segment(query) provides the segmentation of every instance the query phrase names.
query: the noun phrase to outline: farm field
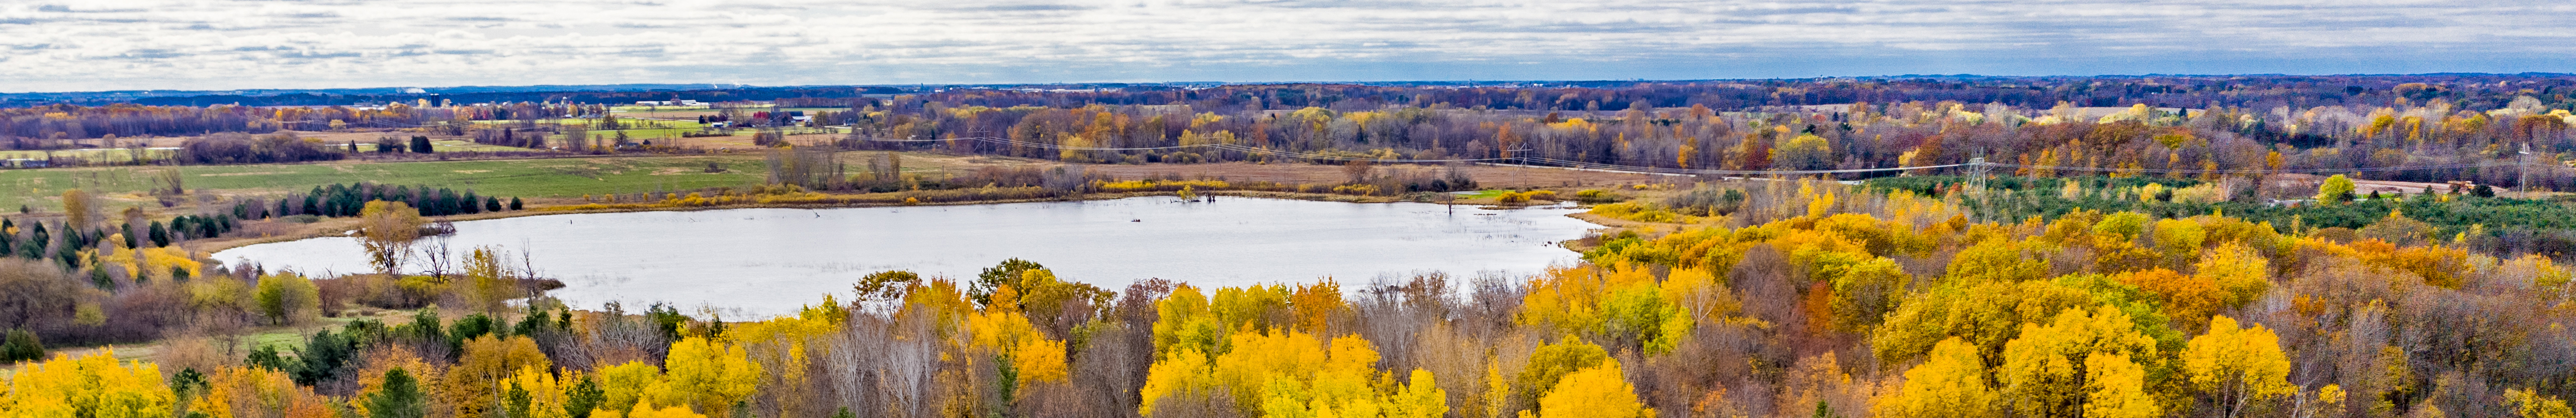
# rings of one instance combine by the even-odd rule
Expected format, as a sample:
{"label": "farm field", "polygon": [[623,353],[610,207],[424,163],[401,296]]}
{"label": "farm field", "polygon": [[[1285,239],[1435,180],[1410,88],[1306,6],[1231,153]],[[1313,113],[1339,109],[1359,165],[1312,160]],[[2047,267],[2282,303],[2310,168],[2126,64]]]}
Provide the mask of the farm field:
{"label": "farm field", "polygon": [[[212,166],[97,167],[11,170],[0,171],[0,205],[23,205],[36,210],[57,210],[61,192],[76,188],[96,193],[114,202],[149,203],[148,191],[163,185],[157,174],[163,170],[179,169],[183,185],[192,192],[202,190],[219,195],[256,195],[308,190],[313,187],[361,180],[396,185],[425,185],[474,190],[483,195],[531,198],[575,198],[588,194],[757,186],[765,181],[764,155],[752,153],[711,155],[560,158],[456,161],[341,162]],[[929,173],[956,171],[978,166],[1042,164],[1034,160],[1000,157],[904,153],[906,172]],[[864,152],[849,152],[840,157],[846,163],[864,166]],[[706,171],[710,163],[724,170],[713,174]]]}

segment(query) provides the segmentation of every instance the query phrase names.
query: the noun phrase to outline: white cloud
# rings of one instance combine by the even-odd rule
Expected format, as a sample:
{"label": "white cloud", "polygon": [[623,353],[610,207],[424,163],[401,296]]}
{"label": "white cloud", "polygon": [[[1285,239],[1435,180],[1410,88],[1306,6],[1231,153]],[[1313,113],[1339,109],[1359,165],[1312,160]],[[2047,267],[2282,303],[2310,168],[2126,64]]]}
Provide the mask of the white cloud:
{"label": "white cloud", "polygon": [[736,82],[772,84],[954,83],[1082,81],[1701,78],[1928,73],[2048,74],[2226,72],[2566,71],[2576,60],[2576,5],[2367,0],[2321,5],[2290,1],[1696,1],[1616,0],[1589,2],[1453,0],[964,0],[328,0],[294,1],[200,0],[61,1],[0,5],[0,91],[273,88],[664,82]]}

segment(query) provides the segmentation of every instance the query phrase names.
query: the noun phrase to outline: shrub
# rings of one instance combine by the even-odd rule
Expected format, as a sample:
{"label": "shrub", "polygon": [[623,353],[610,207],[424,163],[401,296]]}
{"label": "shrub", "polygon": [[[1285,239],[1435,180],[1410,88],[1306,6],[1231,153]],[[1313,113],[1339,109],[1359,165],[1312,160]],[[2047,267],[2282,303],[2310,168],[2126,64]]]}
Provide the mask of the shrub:
{"label": "shrub", "polygon": [[22,329],[10,330],[6,335],[5,342],[0,342],[0,362],[13,363],[17,362],[42,359],[47,352],[35,334]]}
{"label": "shrub", "polygon": [[1627,199],[1626,197],[1611,193],[1605,190],[1597,189],[1588,189],[1579,191],[1575,193],[1575,200],[1582,203],[1589,204],[1594,204],[1613,203],[1623,201]]}
{"label": "shrub", "polygon": [[1749,197],[1741,191],[1734,189],[1721,189],[1701,186],[1667,199],[1665,206],[1678,213],[1695,216],[1710,216],[1731,214],[1741,209]]}

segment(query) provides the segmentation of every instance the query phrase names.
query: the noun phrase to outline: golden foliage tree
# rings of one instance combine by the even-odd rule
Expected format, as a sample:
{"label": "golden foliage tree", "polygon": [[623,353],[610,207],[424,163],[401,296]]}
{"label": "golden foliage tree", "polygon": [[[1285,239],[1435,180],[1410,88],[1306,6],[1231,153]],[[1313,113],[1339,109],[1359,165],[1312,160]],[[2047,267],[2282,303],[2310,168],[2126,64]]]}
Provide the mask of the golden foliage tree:
{"label": "golden foliage tree", "polygon": [[672,344],[665,365],[668,370],[666,394],[657,402],[668,405],[688,405],[719,418],[728,417],[734,405],[747,399],[757,390],[757,385],[764,371],[760,365],[749,360],[746,351],[740,346],[699,337],[691,337]]}
{"label": "golden foliage tree", "polygon": [[532,339],[522,336],[495,337],[486,335],[466,342],[458,362],[441,376],[439,393],[453,409],[452,416],[458,418],[479,418],[496,416],[492,403],[487,401],[501,395],[504,381],[523,369],[532,367],[541,368],[550,367],[551,363]]}
{"label": "golden foliage tree", "polygon": [[2003,353],[2004,363],[1995,373],[2013,410],[2023,415],[2064,417],[2155,416],[2157,406],[2142,390],[2146,373],[2135,360],[2158,358],[2156,340],[2140,332],[2129,316],[2116,308],[2105,306],[2092,309],[2068,308],[2046,324],[2023,324],[2019,337],[2007,343]]}
{"label": "golden foliage tree", "polygon": [[2255,403],[2292,394],[2298,389],[2286,380],[2291,367],[2273,331],[2259,325],[2239,328],[2237,321],[2224,315],[2211,318],[2208,332],[2189,341],[2186,349],[2180,355],[2182,370],[2188,377],[2193,387],[2217,405],[2223,417],[2236,417]]}
{"label": "golden foliage tree", "polygon": [[1998,395],[1986,380],[1987,371],[1977,348],[1958,338],[1950,338],[1936,344],[1924,363],[1906,371],[1904,384],[1895,391],[1875,400],[1873,414],[1878,417],[1939,418],[1980,418],[1994,415]]}
{"label": "golden foliage tree", "polygon": [[380,272],[389,276],[398,275],[401,264],[409,253],[413,242],[421,237],[421,229],[428,223],[417,210],[402,202],[372,201],[366,203],[360,214],[359,230],[361,243],[371,262]]}
{"label": "golden foliage tree", "polygon": [[1538,412],[1534,415],[1524,410],[1520,416],[1527,418],[1644,418],[1655,416],[1654,410],[1645,406],[1639,399],[1633,386],[1625,380],[1623,371],[1617,361],[1606,361],[1599,365],[1583,369],[1567,375],[1538,400]]}
{"label": "golden foliage tree", "polygon": [[58,354],[54,359],[22,366],[8,381],[6,399],[0,399],[0,413],[15,417],[42,418],[156,418],[167,416],[176,400],[175,395],[166,383],[157,366],[149,363],[127,363],[116,359],[113,349],[75,358],[67,354]]}

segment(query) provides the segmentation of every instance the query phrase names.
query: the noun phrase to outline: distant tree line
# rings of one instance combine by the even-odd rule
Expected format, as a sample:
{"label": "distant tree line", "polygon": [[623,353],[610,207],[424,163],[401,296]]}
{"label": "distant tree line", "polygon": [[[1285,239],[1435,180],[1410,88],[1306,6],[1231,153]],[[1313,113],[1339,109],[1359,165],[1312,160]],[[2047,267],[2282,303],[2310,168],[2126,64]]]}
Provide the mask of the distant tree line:
{"label": "distant tree line", "polygon": [[418,209],[421,215],[438,216],[520,210],[525,206],[521,199],[514,197],[505,201],[494,196],[478,196],[472,189],[460,192],[447,188],[431,188],[427,186],[391,186],[368,182],[353,184],[333,184],[315,187],[308,192],[290,193],[272,201],[260,198],[247,199],[233,205],[231,216],[251,220],[300,215],[327,217],[358,217],[368,201],[402,202]]}

